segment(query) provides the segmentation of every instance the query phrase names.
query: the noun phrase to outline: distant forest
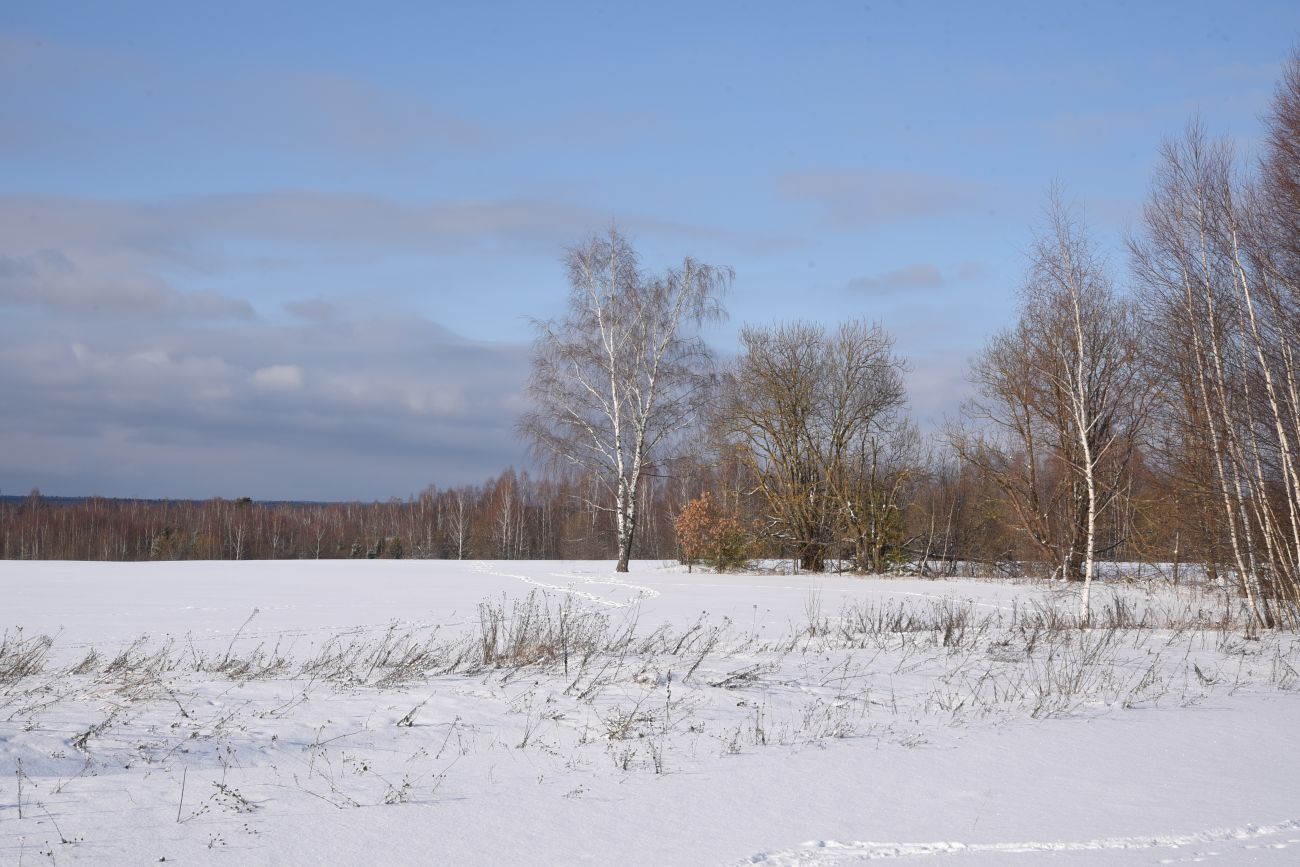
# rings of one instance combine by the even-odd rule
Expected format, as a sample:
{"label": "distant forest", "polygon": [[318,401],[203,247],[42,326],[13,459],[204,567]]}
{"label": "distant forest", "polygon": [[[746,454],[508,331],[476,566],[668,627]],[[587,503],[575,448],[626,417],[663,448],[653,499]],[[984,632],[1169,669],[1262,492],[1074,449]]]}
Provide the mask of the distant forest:
{"label": "distant forest", "polygon": [[[249,499],[153,500],[27,496],[0,498],[0,558],[35,560],[187,560],[436,558],[441,559],[613,559],[618,548],[612,513],[589,504],[592,487],[545,479],[510,470],[479,485],[428,489],[413,499],[365,503],[258,502]],[[892,515],[872,538],[878,541],[876,572],[925,560],[931,572],[951,572],[958,567],[1013,574],[1039,555],[995,507],[999,492],[972,467],[950,458],[919,471],[912,465],[889,470],[891,496],[880,514]],[[639,493],[639,522],[633,553],[634,558],[674,560],[683,557],[676,524],[686,505],[708,493],[717,511],[736,517],[745,530],[744,550],[747,557],[790,557],[792,548],[780,534],[762,532],[767,505],[745,460],[736,455],[718,464],[685,458],[649,474]],[[1177,525],[1160,512],[1158,490],[1138,487],[1103,528],[1102,559],[1170,561],[1178,552]],[[858,568],[853,543],[827,547],[848,568]],[[1188,557],[1189,536],[1182,537],[1182,557]]]}
{"label": "distant forest", "polygon": [[[600,513],[581,507],[570,485],[543,481],[510,470],[483,484],[440,490],[431,487],[413,499],[366,503],[255,502],[250,499],[173,500],[43,497],[37,490],[25,497],[0,498],[0,559],[118,560],[408,558],[499,558],[508,559],[597,558],[611,555],[612,543],[601,543]],[[647,492],[647,520],[639,551],[645,557],[673,557],[672,519],[661,533],[654,516],[672,512],[669,502],[651,503]]]}

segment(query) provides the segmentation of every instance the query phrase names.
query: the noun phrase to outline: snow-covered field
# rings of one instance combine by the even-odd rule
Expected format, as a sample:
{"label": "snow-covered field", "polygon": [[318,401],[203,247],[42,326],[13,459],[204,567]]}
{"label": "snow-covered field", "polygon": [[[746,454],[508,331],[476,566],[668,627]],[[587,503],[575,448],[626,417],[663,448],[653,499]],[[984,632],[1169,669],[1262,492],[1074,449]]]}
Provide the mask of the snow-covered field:
{"label": "snow-covered field", "polygon": [[643,562],[621,577],[606,563],[383,561],[301,561],[266,563],[0,563],[0,859],[0,863],[461,864],[849,864],[882,858],[958,864],[1300,864],[1300,647],[1293,633],[1250,635],[1224,619],[1222,596],[1155,583],[1101,586],[1092,630],[1074,629],[1075,597],[1063,588],[1039,584],[818,576],[687,574],[679,567]]}

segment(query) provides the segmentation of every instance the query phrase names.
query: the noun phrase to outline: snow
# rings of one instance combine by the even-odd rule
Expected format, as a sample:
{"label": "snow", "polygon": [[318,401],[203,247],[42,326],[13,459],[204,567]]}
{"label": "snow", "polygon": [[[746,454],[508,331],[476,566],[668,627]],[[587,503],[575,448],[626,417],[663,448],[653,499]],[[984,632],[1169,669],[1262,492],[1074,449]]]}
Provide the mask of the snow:
{"label": "snow", "polygon": [[1078,598],[1061,584],[766,574],[716,575],[642,561],[626,576],[593,562],[292,561],[164,563],[0,563],[5,648],[0,650],[0,864],[153,863],[314,864],[853,864],[888,858],[962,864],[1292,864],[1300,860],[1300,761],[1289,747],[1300,719],[1300,648],[1293,633],[1251,635],[1219,621],[1232,604],[1213,591],[1154,582],[1104,582],[1094,589],[1094,629],[1052,626],[1051,615],[1074,615]]}

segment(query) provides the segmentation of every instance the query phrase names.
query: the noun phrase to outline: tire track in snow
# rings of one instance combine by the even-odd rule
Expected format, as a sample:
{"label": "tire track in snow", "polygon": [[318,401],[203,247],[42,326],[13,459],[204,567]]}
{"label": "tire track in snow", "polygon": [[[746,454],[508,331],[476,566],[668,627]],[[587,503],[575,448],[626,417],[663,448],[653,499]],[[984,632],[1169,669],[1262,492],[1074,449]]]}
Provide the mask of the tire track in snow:
{"label": "tire track in snow", "polygon": [[[794,849],[757,853],[741,863],[786,866],[835,864],[904,857],[988,853],[1009,854],[1115,850],[1172,849],[1190,845],[1239,841],[1274,835],[1300,829],[1300,818],[1269,825],[1253,825],[1216,829],[1179,835],[1159,835],[1105,838],[1082,841],[1042,842],[974,843],[948,842],[914,843],[812,841]],[[1289,840],[1275,845],[1281,848],[1298,841]]]}

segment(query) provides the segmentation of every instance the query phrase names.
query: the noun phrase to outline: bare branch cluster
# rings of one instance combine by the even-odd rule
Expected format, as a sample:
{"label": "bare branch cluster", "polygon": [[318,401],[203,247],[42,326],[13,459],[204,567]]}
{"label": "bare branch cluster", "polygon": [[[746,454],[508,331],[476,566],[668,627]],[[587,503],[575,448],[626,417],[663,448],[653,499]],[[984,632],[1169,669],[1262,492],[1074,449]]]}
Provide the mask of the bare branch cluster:
{"label": "bare branch cluster", "polygon": [[865,483],[879,470],[890,439],[903,424],[900,414],[904,404],[903,363],[893,352],[893,339],[879,326],[855,319],[830,332],[815,323],[796,323],[765,329],[749,327],[740,332],[744,353],[727,376],[717,422],[730,440],[739,445],[766,502],[769,530],[794,549],[803,569],[819,572],[852,526],[860,536],[871,523],[876,487]]}

